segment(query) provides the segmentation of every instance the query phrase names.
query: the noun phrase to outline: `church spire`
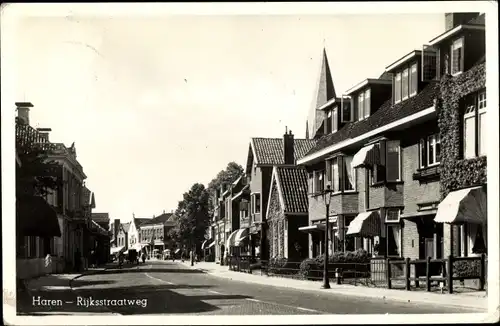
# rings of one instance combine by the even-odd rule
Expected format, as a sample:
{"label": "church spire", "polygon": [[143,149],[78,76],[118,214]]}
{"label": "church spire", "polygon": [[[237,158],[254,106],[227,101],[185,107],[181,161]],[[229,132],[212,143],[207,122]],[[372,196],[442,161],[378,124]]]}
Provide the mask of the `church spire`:
{"label": "church spire", "polygon": [[330,100],[336,97],[336,93],[331,74],[331,72],[325,47],[323,47],[320,70],[314,94],[313,95],[313,100],[308,118],[310,130],[310,138],[315,138],[317,132],[323,122],[324,116],[324,112],[318,109]]}

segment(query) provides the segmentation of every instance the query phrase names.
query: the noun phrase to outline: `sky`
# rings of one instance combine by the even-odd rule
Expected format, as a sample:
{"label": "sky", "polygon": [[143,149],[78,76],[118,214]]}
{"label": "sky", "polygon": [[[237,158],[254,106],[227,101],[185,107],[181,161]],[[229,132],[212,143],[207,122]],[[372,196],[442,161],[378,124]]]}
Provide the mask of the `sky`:
{"label": "sky", "polygon": [[444,32],[444,13],[421,14],[351,15],[237,15],[203,16],[186,15],[149,17],[132,16],[100,18],[95,16],[63,17],[28,17],[21,20],[16,30],[16,101],[30,101],[34,106],[30,113],[31,126],[53,128],[49,139],[54,142],[75,143],[78,158],[87,176],[86,184],[95,194],[97,212],[109,212],[111,219],[131,220],[133,212],[138,217],[149,217],[176,209],[178,202],[195,182],[206,184],[232,160],[245,166],[250,137],[282,137],[286,127],[294,133],[296,138],[304,138],[307,117],[312,102],[320,68],[322,52],[325,46],[337,94],[368,78],[375,78],[382,74],[386,66]]}

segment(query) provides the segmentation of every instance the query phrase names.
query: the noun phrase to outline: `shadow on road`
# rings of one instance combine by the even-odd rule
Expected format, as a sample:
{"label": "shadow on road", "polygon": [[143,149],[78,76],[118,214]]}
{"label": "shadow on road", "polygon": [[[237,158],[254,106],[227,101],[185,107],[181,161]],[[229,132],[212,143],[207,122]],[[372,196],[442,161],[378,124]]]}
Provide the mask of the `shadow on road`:
{"label": "shadow on road", "polygon": [[155,268],[147,269],[149,268],[135,269],[131,269],[126,268],[122,269],[108,269],[101,272],[98,274],[111,274],[134,273],[156,273],[154,272],[163,273],[170,273],[191,274],[198,274],[203,273],[202,271],[190,269],[177,269],[159,268]]}
{"label": "shadow on road", "polygon": [[117,282],[110,280],[95,280],[78,278],[70,281],[70,286],[74,288],[76,287],[91,286],[98,285],[113,284]]}
{"label": "shadow on road", "polygon": [[[58,300],[64,304],[40,306],[33,305],[33,297],[26,296],[18,297],[18,312],[23,314],[56,313],[64,314],[73,313],[106,313],[113,312],[125,315],[142,314],[169,314],[200,313],[220,310],[218,306],[208,303],[212,300],[217,301],[219,306],[222,299],[231,302],[252,297],[241,295],[230,295],[203,293],[188,295],[178,293],[172,290],[179,289],[198,289],[207,288],[211,286],[190,285],[143,285],[115,288],[93,289],[75,289],[75,291],[67,291],[63,293],[55,291],[37,291],[32,293],[34,297],[49,300]],[[108,300],[108,307],[103,306],[102,300]],[[89,299],[94,300],[92,305]]]}

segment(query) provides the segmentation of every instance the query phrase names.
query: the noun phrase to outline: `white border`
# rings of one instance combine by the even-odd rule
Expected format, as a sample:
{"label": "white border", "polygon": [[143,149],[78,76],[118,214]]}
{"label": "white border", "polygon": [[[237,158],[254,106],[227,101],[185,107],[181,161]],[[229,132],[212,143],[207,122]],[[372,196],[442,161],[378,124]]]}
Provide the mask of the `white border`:
{"label": "white border", "polygon": [[[160,3],[122,4],[118,3],[74,4],[2,4],[1,24],[2,28],[1,70],[2,74],[2,120],[2,212],[4,232],[3,248],[15,248],[14,231],[14,215],[15,196],[12,190],[15,183],[15,161],[13,157],[14,149],[14,133],[12,104],[17,100],[12,96],[16,77],[10,65],[16,58],[11,47],[5,46],[16,41],[10,31],[20,16],[42,16],[93,15],[101,16],[118,15],[156,15],[175,14],[206,15],[299,14],[303,15],[314,14],[326,15],[353,14],[434,13],[469,11],[487,12],[486,51],[488,59],[486,64],[488,73],[487,84],[488,100],[492,108],[498,108],[498,12],[498,3],[489,1],[464,1],[458,2],[442,1],[440,2],[365,2],[359,5],[355,2],[331,3],[192,3],[164,4]],[[3,273],[5,322],[15,324],[32,325],[107,324],[111,325],[174,324],[210,325],[231,324],[310,324],[330,324],[332,317],[311,315],[277,316],[257,315],[250,318],[241,318],[230,316],[85,316],[58,317],[50,316],[44,318],[15,316],[15,308],[7,303],[12,302],[15,291],[15,250],[4,250],[3,255]],[[499,298],[499,244],[498,167],[498,110],[488,110],[488,128],[494,132],[489,132],[488,143],[492,149],[488,153],[489,218],[488,245],[490,249],[488,266],[489,314],[454,314],[420,315],[419,320],[421,324],[434,323],[472,323],[498,320]],[[336,324],[365,323],[382,324],[405,323],[414,319],[403,315],[337,315],[334,320]]]}

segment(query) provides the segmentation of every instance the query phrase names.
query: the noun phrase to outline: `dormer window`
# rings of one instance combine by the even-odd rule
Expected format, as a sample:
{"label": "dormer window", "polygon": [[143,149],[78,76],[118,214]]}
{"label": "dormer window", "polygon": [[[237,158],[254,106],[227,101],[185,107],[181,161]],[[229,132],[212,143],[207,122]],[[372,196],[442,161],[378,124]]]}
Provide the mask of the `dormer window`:
{"label": "dormer window", "polygon": [[358,96],[358,121],[362,120],[370,115],[370,111],[371,93],[370,89],[365,90],[367,91],[361,92]]}
{"label": "dormer window", "polygon": [[400,72],[396,74],[395,79],[394,88],[395,86],[395,94],[394,92],[395,98],[395,103],[397,103],[401,101],[401,74]]}
{"label": "dormer window", "polygon": [[338,109],[336,106],[332,111],[332,132],[334,132],[338,131]]}
{"label": "dormer window", "polygon": [[460,74],[463,70],[463,62],[464,54],[463,56],[464,48],[463,44],[464,46],[463,38],[459,38],[452,43],[451,48],[451,74],[454,75]]}
{"label": "dormer window", "polygon": [[333,123],[332,116],[332,110],[329,110],[327,113],[327,117],[325,122],[326,124],[326,133],[328,134],[332,132],[332,121]]}
{"label": "dormer window", "polygon": [[418,84],[418,67],[417,63],[415,63],[411,66],[410,71],[410,79],[409,83],[410,87],[410,97],[415,95],[417,94]]}
{"label": "dormer window", "polygon": [[395,104],[405,100],[417,94],[418,88],[418,64],[415,62],[405,67],[401,70],[395,74],[394,81],[394,102]]}

